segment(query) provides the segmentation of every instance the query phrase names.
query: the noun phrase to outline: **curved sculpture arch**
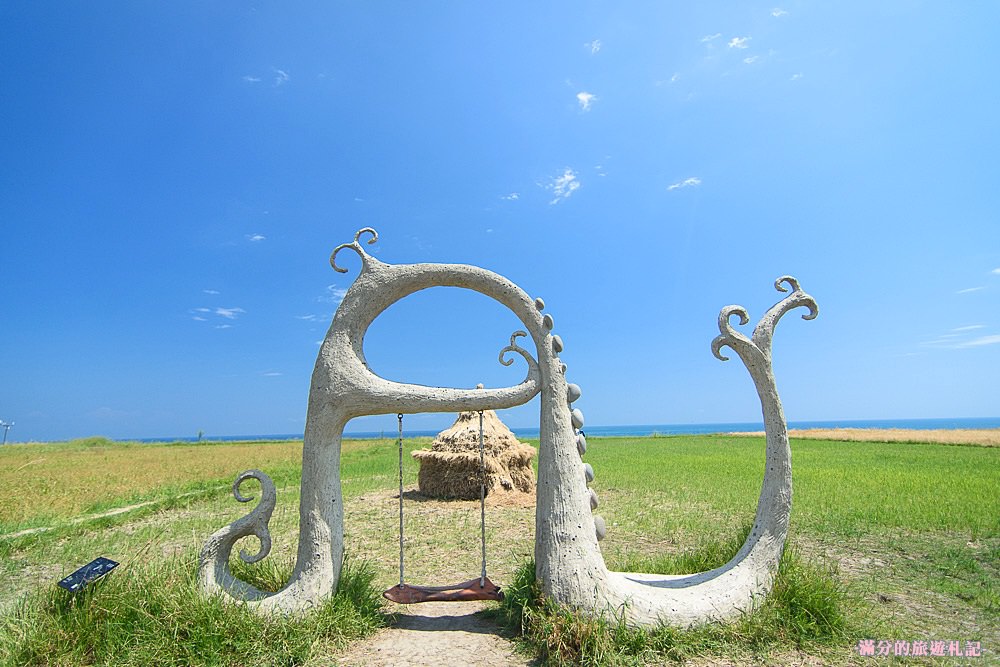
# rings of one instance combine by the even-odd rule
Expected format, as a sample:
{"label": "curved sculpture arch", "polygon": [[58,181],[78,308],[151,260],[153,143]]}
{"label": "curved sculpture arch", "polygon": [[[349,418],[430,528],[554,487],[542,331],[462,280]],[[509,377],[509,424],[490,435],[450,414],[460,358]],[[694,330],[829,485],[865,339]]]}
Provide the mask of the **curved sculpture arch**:
{"label": "curved sculpture arch", "polygon": [[[771,338],[777,321],[792,308],[806,307],[805,320],[817,316],[817,304],[789,275],[777,279],[775,288],[788,294],[765,314],[749,338],[735,329],[730,319],[737,315],[742,325],[750,321],[746,310],[736,305],[723,308],[719,320],[720,335],[712,342],[713,353],[723,361],[722,347],[729,347],[741,358],[751,375],[761,401],[767,441],[765,473],[754,524],[740,552],[723,567],[692,575],[670,576],[608,571],[598,545],[607,530],[603,519],[594,513],[599,499],[588,486],[594,471],[582,461],[586,448],[582,413],[571,405],[582,395],[579,387],[566,381],[566,367],[558,356],[564,346],[541,299],[534,299],[504,276],[474,266],[446,264],[390,265],[366,254],[360,239],[367,233],[371,244],[379,238],[371,227],[358,231],[353,242],[337,246],[330,259],[334,270],[345,272],[336,262],[338,253],[349,248],[363,260],[360,273],[343,298],[320,350],[311,380],[303,452],[298,554],[290,582],[278,593],[265,593],[232,576],[227,564],[237,540],[255,534],[262,544],[257,555],[240,554],[249,563],[265,558],[271,546],[267,525],[276,498],[273,484],[266,475],[253,469],[238,476],[233,492],[241,502],[240,483],[251,477],[261,480],[263,497],[251,513],[213,534],[201,552],[199,578],[206,593],[227,595],[262,613],[302,613],[335,592],[343,560],[343,512],[340,479],[340,452],[344,426],[353,417],[389,413],[450,412],[514,407],[541,393],[535,544],[536,574],[544,592],[558,602],[594,615],[613,610],[632,626],[687,625],[733,618],[754,608],[770,591],[787,535],[792,489],[790,453],[786,426],[771,367]],[[506,353],[519,353],[528,363],[527,377],[518,385],[493,389],[436,388],[393,382],[377,376],[368,368],[363,351],[364,334],[377,316],[394,303],[419,290],[437,286],[461,287],[482,293],[509,308],[525,326],[500,353],[501,364],[510,365]],[[537,357],[517,345],[516,337],[527,335],[533,340]]]}

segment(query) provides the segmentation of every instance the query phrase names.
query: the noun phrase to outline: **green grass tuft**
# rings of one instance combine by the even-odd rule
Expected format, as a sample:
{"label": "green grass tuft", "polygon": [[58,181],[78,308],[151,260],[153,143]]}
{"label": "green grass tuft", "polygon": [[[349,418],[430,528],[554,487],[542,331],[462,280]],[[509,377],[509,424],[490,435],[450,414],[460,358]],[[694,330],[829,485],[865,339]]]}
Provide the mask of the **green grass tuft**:
{"label": "green grass tuft", "polygon": [[[345,563],[338,592],[319,609],[302,618],[275,617],[265,620],[237,604],[224,603],[219,597],[205,598],[200,594],[192,562],[173,559],[118,569],[74,595],[54,586],[23,599],[12,613],[0,622],[0,665],[299,665],[321,650],[344,646],[349,641],[366,635],[385,624],[380,593],[371,583],[375,574],[367,564]],[[256,586],[275,589],[288,579],[288,568],[260,564],[241,568],[240,575],[249,577]]]}
{"label": "green grass tuft", "polygon": [[[874,627],[864,628],[869,619],[852,601],[834,568],[806,563],[791,548],[783,556],[773,590],[761,607],[734,623],[705,625],[688,629],[664,627],[649,631],[628,627],[622,618],[610,613],[595,619],[576,613],[544,597],[535,579],[534,561],[525,562],[507,587],[498,615],[513,629],[520,632],[522,642],[547,665],[631,665],[663,660],[682,661],[695,656],[736,656],[748,654],[755,659],[764,659],[776,652],[796,648],[820,652],[837,649],[859,633],[874,632]],[[706,543],[694,553],[645,561],[646,573],[681,574],[717,567],[728,561],[742,545],[742,537],[721,543]]]}

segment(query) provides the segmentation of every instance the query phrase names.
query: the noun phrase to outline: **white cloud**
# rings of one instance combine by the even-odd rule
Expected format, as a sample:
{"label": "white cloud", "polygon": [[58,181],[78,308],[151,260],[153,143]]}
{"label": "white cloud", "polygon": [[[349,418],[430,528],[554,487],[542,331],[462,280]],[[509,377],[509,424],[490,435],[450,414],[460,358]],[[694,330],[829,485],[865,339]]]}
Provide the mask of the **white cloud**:
{"label": "white cloud", "polygon": [[211,295],[218,295],[221,293],[217,290],[211,289],[202,289],[203,293]]}
{"label": "white cloud", "polygon": [[242,80],[246,82],[252,83],[256,83],[261,81],[260,77],[255,77],[250,75],[242,76]]}
{"label": "white cloud", "polygon": [[289,77],[288,73],[280,69],[272,68],[272,72],[275,74],[274,81],[274,86],[280,86],[289,81]]}
{"label": "white cloud", "polygon": [[733,37],[728,43],[728,47],[733,48],[740,49],[744,49],[748,48],[748,42],[753,38],[749,37]]}
{"label": "white cloud", "polygon": [[744,64],[751,64],[755,62],[760,59],[760,55],[755,55],[743,59]]}
{"label": "white cloud", "polygon": [[791,81],[795,81],[800,79],[804,77],[802,73],[795,73],[797,74],[793,74],[790,78]]}
{"label": "white cloud", "polygon": [[264,235],[259,234],[255,234],[247,235],[246,237],[249,241],[253,242],[257,242],[267,239]]}
{"label": "white cloud", "polygon": [[598,39],[593,40],[593,41],[585,43],[584,46],[590,49],[591,54],[595,54],[599,52],[603,43]]}
{"label": "white cloud", "polygon": [[971,325],[953,328],[951,331],[956,333],[970,331],[985,328],[985,325],[979,324]]}
{"label": "white cloud", "polygon": [[701,184],[701,179],[697,177],[691,177],[684,180],[670,185],[666,190],[671,191],[687,187],[697,186]]}
{"label": "white cloud", "polygon": [[599,99],[591,93],[585,91],[581,91],[576,96],[582,111],[589,111],[593,102]]}
{"label": "white cloud", "polygon": [[315,321],[319,319],[319,316],[312,314],[307,314],[309,315],[295,316],[295,319],[303,320],[308,321]]}
{"label": "white cloud", "polygon": [[956,347],[963,348],[978,347],[988,345],[1000,344],[1000,335],[987,335],[989,336],[984,336],[958,344]]}
{"label": "white cloud", "polygon": [[967,288],[956,291],[956,294],[962,294],[974,292],[979,291],[984,289],[984,286],[978,286],[976,287]]}
{"label": "white cloud", "polygon": [[552,205],[556,204],[563,200],[568,198],[580,187],[580,183],[575,172],[571,168],[566,168],[561,176],[555,178],[545,187],[553,193],[554,197],[549,203]]}
{"label": "white cloud", "polygon": [[283,374],[284,373],[273,371],[267,371],[269,372],[264,372],[260,374],[264,377],[273,377],[282,376]]}
{"label": "white cloud", "polygon": [[317,301],[339,305],[346,294],[348,288],[339,288],[334,284],[332,284],[327,286],[325,294],[317,299],[319,300]]}
{"label": "white cloud", "polygon": [[709,43],[722,36],[722,33],[716,33],[712,35],[707,35],[701,38],[700,43]]}
{"label": "white cloud", "polygon": [[192,316],[192,320],[197,321],[207,321],[206,318],[198,316]]}
{"label": "white cloud", "polygon": [[501,196],[502,199],[510,201],[517,201],[520,197],[519,193],[515,192],[509,193],[511,194]]}
{"label": "white cloud", "polygon": [[127,411],[116,409],[107,406],[103,406],[88,413],[89,417],[100,419],[120,419],[130,417],[134,414]]}
{"label": "white cloud", "polygon": [[770,13],[772,17],[779,18],[788,15],[788,12],[785,10],[777,7],[772,9]]}
{"label": "white cloud", "polygon": [[196,311],[194,312],[209,313],[213,311],[209,308],[202,307],[200,308],[193,309]]}
{"label": "white cloud", "polygon": [[677,82],[680,78],[680,74],[678,73],[674,73],[671,77],[669,81],[670,84]]}
{"label": "white cloud", "polygon": [[236,319],[238,315],[247,312],[243,309],[238,307],[232,308],[224,308],[220,307],[213,310],[214,314],[227,319]]}
{"label": "white cloud", "polygon": [[996,275],[1000,275],[1000,268],[996,268],[991,271],[991,273]]}
{"label": "white cloud", "polygon": [[225,329],[232,328],[232,325],[228,324],[220,324],[222,325],[217,325],[213,328],[218,329]]}

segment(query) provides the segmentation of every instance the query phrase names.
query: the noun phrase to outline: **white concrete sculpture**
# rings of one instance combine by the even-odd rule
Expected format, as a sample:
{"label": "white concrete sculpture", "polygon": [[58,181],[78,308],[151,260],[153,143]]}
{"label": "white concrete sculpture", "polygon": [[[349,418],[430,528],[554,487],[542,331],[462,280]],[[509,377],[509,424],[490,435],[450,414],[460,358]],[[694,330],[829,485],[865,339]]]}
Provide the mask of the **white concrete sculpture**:
{"label": "white concrete sculpture", "polygon": [[[724,362],[721,349],[727,346],[737,353],[749,371],[761,400],[766,432],[766,460],[764,478],[753,528],[738,554],[724,566],[694,575],[670,576],[608,571],[598,544],[608,530],[603,518],[593,514],[599,499],[589,486],[594,470],[581,460],[586,450],[582,412],[571,405],[582,395],[579,387],[566,381],[566,367],[557,356],[564,346],[541,299],[534,299],[505,277],[474,266],[439,264],[389,265],[366,254],[359,239],[367,233],[371,244],[379,237],[368,227],[334,250],[330,263],[337,272],[336,255],[345,248],[357,252],[363,262],[360,274],[345,295],[322,346],[312,376],[303,451],[298,554],[291,580],[279,593],[265,593],[232,576],[227,562],[237,540],[255,534],[262,544],[257,555],[240,554],[249,563],[265,558],[271,546],[267,526],[275,500],[274,485],[266,475],[253,469],[239,475],[233,489],[241,503],[240,482],[253,476],[262,483],[263,497],[253,512],[212,535],[202,551],[199,574],[204,592],[228,595],[263,613],[296,613],[305,611],[335,591],[343,562],[343,508],[340,478],[340,450],[344,426],[353,417],[389,413],[453,412],[504,408],[520,405],[541,393],[535,544],[536,574],[544,592],[556,601],[588,614],[615,613],[633,626],[689,625],[731,619],[753,609],[770,591],[786,539],[792,498],[791,462],[786,425],[772,372],[771,344],[774,327],[786,312],[801,305],[809,310],[802,318],[812,319],[819,313],[815,302],[790,275],[779,278],[774,287],[789,294],[766,313],[749,338],[734,329],[730,320],[735,314],[743,325],[750,321],[746,310],[736,305],[722,309],[719,320],[720,335],[712,342],[713,353]],[[392,382],[373,374],[363,357],[363,336],[376,317],[394,303],[415,292],[437,285],[473,289],[507,306],[525,326],[500,353],[501,364],[510,365],[507,352],[520,354],[528,364],[527,377],[519,385],[495,389],[436,388]],[[527,334],[535,344],[537,360],[515,342]]]}

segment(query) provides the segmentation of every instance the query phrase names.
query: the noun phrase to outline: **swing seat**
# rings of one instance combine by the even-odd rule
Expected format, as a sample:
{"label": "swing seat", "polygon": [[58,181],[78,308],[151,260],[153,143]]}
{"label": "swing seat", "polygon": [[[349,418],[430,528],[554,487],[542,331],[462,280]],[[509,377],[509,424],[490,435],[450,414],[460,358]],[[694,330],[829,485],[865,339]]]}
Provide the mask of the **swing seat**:
{"label": "swing seat", "polygon": [[385,591],[383,595],[386,599],[401,604],[413,604],[425,602],[446,602],[457,601],[502,600],[504,596],[501,588],[485,577],[484,586],[480,586],[481,579],[478,578],[457,584],[442,586],[416,586],[408,584],[395,585]]}

